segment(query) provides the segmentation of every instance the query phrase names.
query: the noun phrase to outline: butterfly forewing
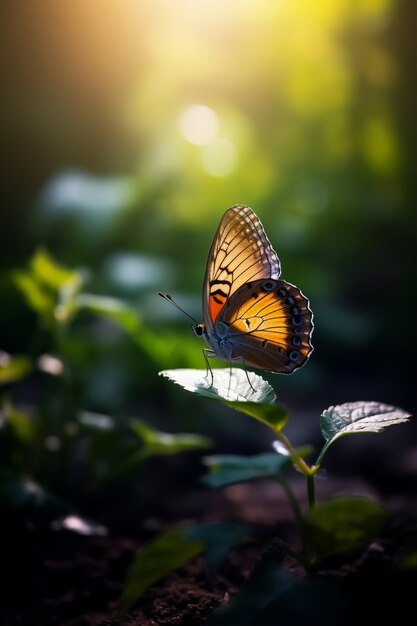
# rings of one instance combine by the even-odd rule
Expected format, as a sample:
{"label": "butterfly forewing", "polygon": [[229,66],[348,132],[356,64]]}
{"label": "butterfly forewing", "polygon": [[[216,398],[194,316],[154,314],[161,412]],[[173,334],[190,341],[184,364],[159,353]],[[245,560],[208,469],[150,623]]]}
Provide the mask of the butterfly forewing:
{"label": "butterfly forewing", "polygon": [[203,305],[205,325],[210,332],[220,312],[225,304],[236,291],[243,285],[257,280],[270,278],[276,281],[279,277],[281,269],[278,257],[267,237],[261,223],[253,211],[245,205],[236,205],[225,212],[214,237],[209,253],[204,284]]}

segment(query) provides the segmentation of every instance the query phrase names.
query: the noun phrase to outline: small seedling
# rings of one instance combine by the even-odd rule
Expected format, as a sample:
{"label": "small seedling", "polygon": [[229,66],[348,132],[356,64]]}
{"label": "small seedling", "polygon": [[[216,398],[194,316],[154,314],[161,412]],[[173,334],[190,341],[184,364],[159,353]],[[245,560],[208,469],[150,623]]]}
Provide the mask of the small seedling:
{"label": "small seedling", "polygon": [[[288,410],[277,402],[275,393],[270,384],[257,374],[236,368],[212,369],[213,383],[205,370],[166,370],[159,373],[192,393],[216,400],[261,422],[273,430],[275,438],[274,451],[250,457],[235,455],[217,455],[204,458],[208,473],[202,481],[215,489],[245,481],[262,478],[275,478],[283,488],[289,500],[300,535],[300,549],[295,549],[277,540],[281,554],[289,554],[300,562],[307,573],[315,573],[329,556],[349,557],[359,554],[378,536],[387,521],[387,513],[380,504],[368,498],[356,496],[339,496],[322,503],[316,502],[316,478],[328,450],[340,438],[347,435],[363,433],[377,433],[389,426],[406,422],[411,417],[406,411],[383,403],[361,401],[332,406],[322,412],[320,423],[324,444],[313,464],[306,460],[312,453],[310,445],[295,449],[283,430],[289,419]],[[129,609],[148,587],[174,569],[183,565],[197,554],[204,552],[210,562],[214,544],[231,547],[232,541],[240,541],[244,532],[238,524],[232,533],[229,527],[226,534],[222,524],[177,528],[159,537],[139,554],[130,571],[122,599],[122,606]],[[305,477],[308,511],[304,513],[292,490],[287,474],[293,467]],[[238,619],[243,606],[239,604],[237,613],[230,612],[227,619]],[[274,581],[278,574],[270,564],[266,566]],[[230,624],[220,616],[209,624]],[[279,568],[279,577],[287,579],[290,575]],[[290,584],[300,585],[297,576]],[[276,587],[271,583],[271,594],[276,593]],[[258,591],[256,578],[251,583]],[[176,538],[171,542],[173,532]]]}

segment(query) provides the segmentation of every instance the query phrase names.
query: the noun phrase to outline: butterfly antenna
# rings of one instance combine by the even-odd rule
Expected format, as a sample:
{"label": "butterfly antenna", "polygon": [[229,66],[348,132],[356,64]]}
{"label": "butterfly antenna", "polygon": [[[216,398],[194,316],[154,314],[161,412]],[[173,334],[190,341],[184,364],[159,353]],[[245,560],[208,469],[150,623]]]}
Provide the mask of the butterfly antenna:
{"label": "butterfly antenna", "polygon": [[190,319],[197,325],[199,323],[183,309],[174,301],[170,295],[160,291],[159,295],[170,303],[174,306]]}

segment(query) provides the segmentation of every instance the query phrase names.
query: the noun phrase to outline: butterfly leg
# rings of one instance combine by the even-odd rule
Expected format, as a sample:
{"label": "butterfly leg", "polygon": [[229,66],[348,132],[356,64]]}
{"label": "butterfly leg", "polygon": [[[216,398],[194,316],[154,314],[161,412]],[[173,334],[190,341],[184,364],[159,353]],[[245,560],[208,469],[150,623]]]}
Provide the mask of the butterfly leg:
{"label": "butterfly leg", "polygon": [[249,377],[248,372],[246,365],[246,363],[243,357],[238,357],[236,360],[242,363],[244,368],[248,383],[254,393],[256,392],[256,391],[251,382]]}
{"label": "butterfly leg", "polygon": [[207,348],[203,348],[203,353],[206,365],[206,374],[205,378],[209,378],[208,377],[210,371],[211,381],[211,385],[209,386],[213,387],[214,383],[214,378],[212,369],[209,363],[209,362],[208,358],[216,356],[215,352]]}

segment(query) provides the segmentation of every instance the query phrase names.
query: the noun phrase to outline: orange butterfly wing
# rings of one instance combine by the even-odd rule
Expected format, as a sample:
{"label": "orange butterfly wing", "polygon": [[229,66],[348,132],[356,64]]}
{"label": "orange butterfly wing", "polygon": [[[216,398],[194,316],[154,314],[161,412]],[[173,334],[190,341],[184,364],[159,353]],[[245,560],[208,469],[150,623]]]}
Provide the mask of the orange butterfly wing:
{"label": "orange butterfly wing", "polygon": [[226,301],[243,285],[254,280],[271,278],[277,280],[281,271],[280,262],[277,255],[267,237],[260,221],[253,211],[245,205],[235,205],[225,212],[216,232],[209,252],[204,282],[203,303],[204,321],[209,333]]}
{"label": "orange butterfly wing", "polygon": [[313,349],[310,341],[313,328],[312,313],[309,307],[309,302],[299,289],[285,281],[268,279],[255,281],[244,285],[230,298],[218,319],[228,327],[226,340],[232,359],[243,359],[246,364],[265,370],[284,373],[291,373],[305,363]]}
{"label": "orange butterfly wing", "polygon": [[280,279],[281,268],[279,259],[267,237],[261,223],[253,211],[245,205],[236,205],[225,212],[214,237],[209,253],[204,283],[203,305],[204,309],[205,337],[215,354],[227,360],[243,360],[247,365],[275,372],[290,373],[304,364],[313,350],[310,340],[313,328],[312,313],[307,299],[298,288]]}

